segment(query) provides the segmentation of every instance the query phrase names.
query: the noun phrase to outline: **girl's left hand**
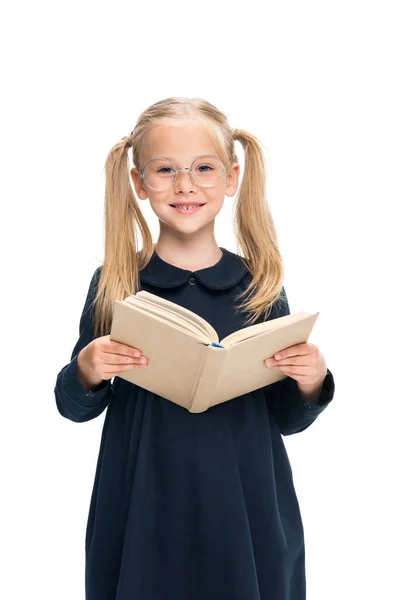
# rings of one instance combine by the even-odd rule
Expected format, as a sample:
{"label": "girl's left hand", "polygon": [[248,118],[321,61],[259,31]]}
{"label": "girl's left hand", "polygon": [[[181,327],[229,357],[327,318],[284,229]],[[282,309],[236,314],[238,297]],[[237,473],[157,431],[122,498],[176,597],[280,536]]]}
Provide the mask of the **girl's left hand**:
{"label": "girl's left hand", "polygon": [[307,342],[288,347],[275,354],[273,358],[265,360],[264,363],[267,368],[277,368],[287,375],[296,380],[301,387],[306,388],[312,388],[323,382],[327,373],[327,366],[324,357],[315,344]]}

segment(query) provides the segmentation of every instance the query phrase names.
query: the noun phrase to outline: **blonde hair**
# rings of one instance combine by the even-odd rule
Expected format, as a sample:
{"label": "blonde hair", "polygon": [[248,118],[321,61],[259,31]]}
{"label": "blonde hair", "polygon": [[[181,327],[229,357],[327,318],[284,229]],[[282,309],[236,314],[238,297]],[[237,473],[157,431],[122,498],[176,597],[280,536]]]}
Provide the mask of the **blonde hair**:
{"label": "blonde hair", "polygon": [[[128,150],[132,147],[133,164],[140,170],[142,166],[142,150],[146,133],[154,126],[172,124],[182,118],[196,118],[207,128],[222,163],[228,165],[226,174],[230,173],[230,164],[238,162],[233,141],[238,140],[243,145],[245,156],[245,165],[241,184],[236,197],[234,215],[234,229],[237,245],[236,253],[252,275],[251,284],[236,298],[250,297],[238,307],[250,313],[246,325],[256,322],[265,310],[266,319],[274,302],[280,299],[284,270],[282,258],[279,250],[276,231],[266,198],[266,168],[261,144],[255,136],[244,130],[231,128],[225,115],[212,104],[200,98],[171,97],[154,103],[140,115],[132,132],[112,147],[106,159],[105,170],[105,257],[93,302],[95,306],[94,321],[94,337],[110,334],[114,301],[123,299],[141,290],[139,273],[149,262],[153,254],[153,242],[150,230],[142,213],[131,185]],[[143,250],[137,251],[137,228],[143,240]]]}

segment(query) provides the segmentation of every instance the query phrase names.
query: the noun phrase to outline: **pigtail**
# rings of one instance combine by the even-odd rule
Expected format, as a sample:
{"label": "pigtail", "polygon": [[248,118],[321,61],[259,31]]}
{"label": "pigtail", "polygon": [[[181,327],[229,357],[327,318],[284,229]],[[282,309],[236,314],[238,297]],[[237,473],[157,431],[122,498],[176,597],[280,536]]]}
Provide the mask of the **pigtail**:
{"label": "pigtail", "polygon": [[[104,208],[105,230],[105,255],[95,299],[94,324],[95,337],[106,335],[110,334],[112,319],[113,307],[115,299],[123,299],[129,295],[135,294],[140,288],[139,272],[150,259],[152,254],[152,246],[151,232],[139,207],[138,202],[132,190],[129,171],[129,158],[128,151],[134,141],[131,134],[113,146],[108,155],[105,164],[105,199]],[[138,254],[137,250],[138,242],[137,229],[144,240],[144,251]]]}
{"label": "pigtail", "polygon": [[255,136],[244,130],[235,129],[231,132],[233,139],[238,140],[243,146],[245,157],[245,165],[242,181],[237,194],[234,213],[234,225],[237,244],[244,254],[246,265],[252,274],[252,280],[249,286],[238,298],[249,295],[247,300],[239,308],[251,313],[251,317],[246,321],[246,325],[252,324],[260,318],[264,321],[269,315],[275,300],[281,301],[281,291],[284,272],[283,262],[279,249],[276,229],[271,215],[266,196],[266,187],[267,177],[263,150],[260,142]]}

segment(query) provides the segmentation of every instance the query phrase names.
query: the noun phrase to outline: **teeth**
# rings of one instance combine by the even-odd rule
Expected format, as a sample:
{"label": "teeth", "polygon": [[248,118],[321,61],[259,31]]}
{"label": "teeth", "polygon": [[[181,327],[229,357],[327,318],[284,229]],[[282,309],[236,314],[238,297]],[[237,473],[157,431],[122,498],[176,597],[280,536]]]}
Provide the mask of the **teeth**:
{"label": "teeth", "polygon": [[176,208],[178,208],[182,209],[187,210],[200,206],[201,205],[193,205],[189,206],[179,205],[175,205]]}

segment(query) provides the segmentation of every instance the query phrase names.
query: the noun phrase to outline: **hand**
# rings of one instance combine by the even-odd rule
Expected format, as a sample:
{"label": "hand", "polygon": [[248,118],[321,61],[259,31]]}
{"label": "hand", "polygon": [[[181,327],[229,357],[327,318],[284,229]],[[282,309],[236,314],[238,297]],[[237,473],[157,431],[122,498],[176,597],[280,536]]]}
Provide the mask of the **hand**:
{"label": "hand", "polygon": [[[315,388],[323,382],[327,373],[326,361],[316,345],[311,343],[306,342],[288,347],[277,353],[271,359],[267,359],[263,362],[267,368],[273,368],[278,369],[298,382],[299,387],[304,390]],[[267,364],[271,361],[271,367]]]}
{"label": "hand", "polygon": [[[97,337],[81,350],[78,356],[78,366],[86,379],[91,382],[99,383],[103,380],[110,379],[122,373],[135,367],[143,367],[147,366],[147,359],[141,356],[141,351],[133,347],[110,340],[110,335]],[[137,358],[135,355],[136,352],[140,354]]]}

